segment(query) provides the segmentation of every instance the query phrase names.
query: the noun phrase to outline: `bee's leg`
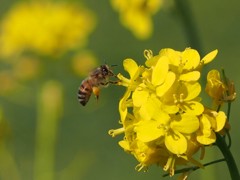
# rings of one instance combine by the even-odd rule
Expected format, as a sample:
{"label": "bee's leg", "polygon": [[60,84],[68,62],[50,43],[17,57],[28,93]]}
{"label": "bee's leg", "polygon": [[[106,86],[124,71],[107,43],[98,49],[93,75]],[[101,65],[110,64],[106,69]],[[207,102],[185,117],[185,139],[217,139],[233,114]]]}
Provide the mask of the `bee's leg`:
{"label": "bee's leg", "polygon": [[107,87],[109,84],[118,84],[120,82],[118,81],[108,81],[104,83],[101,83],[101,86]]}
{"label": "bee's leg", "polygon": [[102,86],[106,86],[110,83],[108,82],[101,82],[100,85]]}
{"label": "bee's leg", "polygon": [[91,88],[93,89],[93,92],[97,100],[98,100],[100,92],[100,88],[96,87]]}
{"label": "bee's leg", "polygon": [[118,84],[120,82],[118,81],[110,81],[107,83],[114,84]]}

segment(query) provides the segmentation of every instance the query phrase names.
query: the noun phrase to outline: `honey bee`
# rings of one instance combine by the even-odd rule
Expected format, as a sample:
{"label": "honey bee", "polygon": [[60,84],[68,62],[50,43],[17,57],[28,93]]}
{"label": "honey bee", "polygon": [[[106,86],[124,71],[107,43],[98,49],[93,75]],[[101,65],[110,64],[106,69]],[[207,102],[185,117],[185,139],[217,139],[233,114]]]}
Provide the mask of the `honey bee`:
{"label": "honey bee", "polygon": [[85,106],[89,100],[92,93],[94,93],[94,94],[98,100],[99,97],[100,89],[102,87],[106,87],[110,84],[115,84],[118,82],[111,81],[110,82],[109,77],[116,77],[116,76],[113,72],[108,65],[105,64],[98,67],[91,72],[88,77],[83,80],[78,90],[78,99],[81,105]]}

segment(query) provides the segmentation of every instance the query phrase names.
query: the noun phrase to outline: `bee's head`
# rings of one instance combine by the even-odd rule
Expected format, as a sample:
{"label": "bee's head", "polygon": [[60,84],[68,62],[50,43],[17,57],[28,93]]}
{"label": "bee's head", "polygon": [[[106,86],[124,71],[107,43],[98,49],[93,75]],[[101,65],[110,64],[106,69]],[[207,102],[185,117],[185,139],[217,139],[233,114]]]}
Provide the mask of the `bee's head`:
{"label": "bee's head", "polygon": [[114,76],[114,74],[108,65],[104,64],[105,65],[101,65],[101,70],[103,75],[106,76]]}

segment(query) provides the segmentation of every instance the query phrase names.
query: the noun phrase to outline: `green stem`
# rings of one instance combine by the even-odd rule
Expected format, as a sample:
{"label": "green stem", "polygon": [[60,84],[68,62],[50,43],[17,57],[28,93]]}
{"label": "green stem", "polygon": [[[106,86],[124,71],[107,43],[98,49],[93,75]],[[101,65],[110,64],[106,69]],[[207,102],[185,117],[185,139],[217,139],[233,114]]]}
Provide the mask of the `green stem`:
{"label": "green stem", "polygon": [[201,53],[199,54],[203,55],[203,51],[198,34],[198,32],[196,26],[195,21],[193,17],[193,12],[192,14],[191,8],[189,4],[190,3],[185,0],[175,0],[176,9],[177,9],[180,16],[182,22],[184,26],[187,39],[188,43],[189,43],[188,46],[190,46],[192,48],[196,49]]}
{"label": "green stem", "polygon": [[226,143],[224,138],[220,135],[217,133],[216,132],[217,138],[216,143],[218,147],[222,153],[227,163],[227,164],[230,174],[232,180],[239,180],[240,178],[239,172],[236,164],[231,152]]}
{"label": "green stem", "polygon": [[[194,166],[190,167],[181,169],[175,171],[175,175],[176,174],[192,171],[195,171],[201,168],[198,166]],[[208,167],[207,166],[221,162],[223,162],[226,160],[224,159],[220,159],[213,161],[203,164],[204,167]],[[169,176],[169,173],[167,173],[162,176],[164,177]]]}
{"label": "green stem", "polygon": [[36,131],[36,148],[34,166],[34,180],[52,180],[56,178],[54,173],[55,167],[55,148],[57,140],[59,120],[60,120],[62,112],[63,101],[63,97],[62,86],[57,82],[53,81],[49,81],[44,84],[40,90],[38,101],[38,115]]}
{"label": "green stem", "polygon": [[[226,86],[229,87],[229,79],[228,81],[227,77],[225,73],[225,71],[223,68],[222,71],[223,81]],[[231,104],[233,102],[229,101],[228,102],[227,118],[228,122],[230,119]],[[228,89],[226,91],[227,96],[230,96],[230,93]]]}

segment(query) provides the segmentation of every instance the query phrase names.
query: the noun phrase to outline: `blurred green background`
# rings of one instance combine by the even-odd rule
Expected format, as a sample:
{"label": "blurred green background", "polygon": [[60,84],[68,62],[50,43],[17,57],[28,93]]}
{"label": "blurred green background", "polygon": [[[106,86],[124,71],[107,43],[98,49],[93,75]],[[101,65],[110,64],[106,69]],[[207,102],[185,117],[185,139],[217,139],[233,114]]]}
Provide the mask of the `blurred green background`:
{"label": "blurred green background", "polygon": [[[131,180],[162,179],[163,170],[159,167],[154,166],[150,167],[148,172],[137,172],[134,168],[138,163],[131,155],[127,154],[118,146],[118,142],[122,137],[111,138],[108,134],[108,130],[119,127],[118,101],[126,90],[122,87],[111,86],[102,91],[98,102],[92,97],[86,107],[82,107],[77,100],[77,93],[79,85],[86,75],[85,70],[105,62],[118,65],[114,69],[115,73],[123,72],[122,63],[123,59],[130,57],[140,64],[144,64],[143,49],[151,49],[156,55],[161,48],[171,48],[181,51],[188,47],[194,47],[188,41],[186,30],[180,16],[174,6],[174,1],[166,1],[156,14],[152,17],[154,28],[152,36],[144,40],[138,39],[128,30],[122,26],[119,20],[119,14],[112,7],[110,1],[101,1],[89,0],[81,1],[71,0],[66,2],[74,7],[83,6],[91,12],[91,16],[80,29],[72,29],[65,27],[64,33],[59,36],[59,41],[51,53],[40,49],[44,47],[28,49],[30,43],[19,49],[21,42],[17,39],[15,49],[16,53],[0,56],[0,126],[0,180],[49,180],[53,179],[64,180],[94,180],[98,179],[113,180],[127,179]],[[239,87],[240,47],[240,22],[240,1],[234,0],[211,1],[204,0],[200,1],[186,1],[192,13],[191,17],[195,25],[201,44],[203,53],[201,57],[215,49],[219,50],[217,57],[208,67],[209,69],[216,68],[224,68],[227,76],[235,82],[237,96]],[[240,134],[240,123],[238,116],[240,104],[238,98],[233,104],[230,118],[232,143],[231,150],[239,168],[240,166],[240,159],[238,155],[240,148],[239,140]],[[229,173],[226,164],[223,162],[192,173],[189,179],[216,179],[221,180],[230,179]],[[17,5],[28,1],[0,0],[0,12],[1,34],[5,33],[2,28],[6,22],[11,23],[9,19],[9,13]],[[73,33],[86,29],[89,24],[89,31],[73,45],[64,41],[65,34]],[[216,147],[208,147],[203,163],[223,157]],[[24,27],[27,33],[32,35],[32,41],[39,39],[40,34],[30,32],[31,23]],[[56,4],[65,2],[65,1],[30,1],[34,3],[41,2]],[[77,27],[73,19],[65,26]],[[19,25],[26,20],[19,15]],[[48,17],[52,15],[46,13],[43,7],[42,12]],[[15,42],[11,36],[9,42]],[[166,180],[171,178],[165,176]]]}

